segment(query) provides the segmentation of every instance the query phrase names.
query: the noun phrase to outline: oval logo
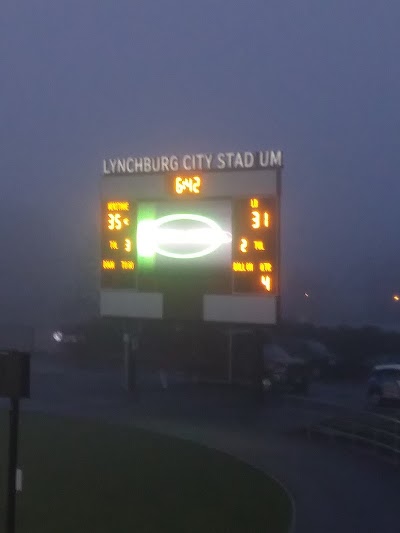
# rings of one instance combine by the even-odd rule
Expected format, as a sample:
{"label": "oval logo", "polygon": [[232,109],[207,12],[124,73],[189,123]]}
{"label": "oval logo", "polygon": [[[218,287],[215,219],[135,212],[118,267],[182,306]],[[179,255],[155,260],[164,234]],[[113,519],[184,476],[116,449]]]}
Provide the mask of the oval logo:
{"label": "oval logo", "polygon": [[232,242],[232,234],[223,230],[214,220],[204,216],[193,214],[175,214],[163,216],[155,220],[143,220],[138,223],[137,234],[137,247],[138,255],[144,257],[153,257],[157,254],[170,258],[181,259],[192,259],[202,257],[210,254],[217,250],[222,244],[226,244]]}

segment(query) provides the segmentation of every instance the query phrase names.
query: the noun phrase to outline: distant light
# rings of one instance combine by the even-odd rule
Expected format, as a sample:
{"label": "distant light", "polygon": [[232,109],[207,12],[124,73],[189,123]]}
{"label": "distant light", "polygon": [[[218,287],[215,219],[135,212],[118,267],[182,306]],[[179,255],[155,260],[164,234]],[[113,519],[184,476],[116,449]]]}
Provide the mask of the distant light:
{"label": "distant light", "polygon": [[304,295],[306,298],[309,298],[309,293],[305,292]]}
{"label": "distant light", "polygon": [[400,296],[396,294],[393,296],[393,300],[396,301],[400,301]]}
{"label": "distant light", "polygon": [[60,331],[55,331],[53,334],[53,339],[57,342],[61,342],[63,338],[63,333]]}

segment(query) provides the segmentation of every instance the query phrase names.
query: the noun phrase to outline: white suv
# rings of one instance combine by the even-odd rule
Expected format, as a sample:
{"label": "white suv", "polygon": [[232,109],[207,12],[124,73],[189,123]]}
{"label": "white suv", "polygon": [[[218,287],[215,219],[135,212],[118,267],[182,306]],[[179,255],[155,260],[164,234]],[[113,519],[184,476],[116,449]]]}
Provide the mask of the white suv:
{"label": "white suv", "polygon": [[400,364],[386,364],[384,365],[378,365],[374,367],[368,381],[367,397],[370,404],[373,405],[378,405],[386,400],[400,400]]}

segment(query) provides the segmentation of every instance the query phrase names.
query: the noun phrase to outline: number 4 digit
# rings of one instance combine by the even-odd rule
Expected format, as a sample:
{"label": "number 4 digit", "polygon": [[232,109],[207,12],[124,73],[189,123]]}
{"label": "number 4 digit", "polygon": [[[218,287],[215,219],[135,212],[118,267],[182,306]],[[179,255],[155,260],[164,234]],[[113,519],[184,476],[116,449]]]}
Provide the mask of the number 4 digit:
{"label": "number 4 digit", "polygon": [[271,290],[271,280],[270,276],[263,276],[265,275],[261,276],[261,282],[262,284],[269,293]]}

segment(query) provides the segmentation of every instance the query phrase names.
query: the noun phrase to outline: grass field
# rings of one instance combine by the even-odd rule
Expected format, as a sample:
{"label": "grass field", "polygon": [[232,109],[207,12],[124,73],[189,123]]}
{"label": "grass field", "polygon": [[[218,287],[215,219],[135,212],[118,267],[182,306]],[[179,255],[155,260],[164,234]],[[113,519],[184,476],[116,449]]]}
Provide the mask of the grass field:
{"label": "grass field", "polygon": [[[261,473],[228,456],[197,445],[131,428],[28,413],[21,413],[19,466],[23,469],[24,484],[23,491],[17,495],[17,533],[117,533],[121,532],[150,533],[186,533],[287,532],[291,512],[289,498],[276,483]],[[7,454],[7,418],[4,412],[0,414],[0,520],[4,520]]]}

